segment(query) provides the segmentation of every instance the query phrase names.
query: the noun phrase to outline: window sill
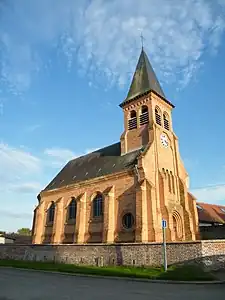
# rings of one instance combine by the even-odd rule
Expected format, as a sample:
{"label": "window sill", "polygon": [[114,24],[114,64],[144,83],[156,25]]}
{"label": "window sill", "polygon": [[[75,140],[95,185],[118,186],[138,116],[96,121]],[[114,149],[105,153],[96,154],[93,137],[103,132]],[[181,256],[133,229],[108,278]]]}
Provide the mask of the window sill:
{"label": "window sill", "polygon": [[103,222],[103,217],[101,216],[99,217],[93,217],[90,221],[90,223],[99,223]]}
{"label": "window sill", "polygon": [[124,228],[124,226],[121,230],[122,233],[130,233],[135,231],[135,228],[134,227],[130,228]]}
{"label": "window sill", "polygon": [[54,223],[52,222],[50,223],[48,223],[44,226],[47,227],[53,227]]}
{"label": "window sill", "polygon": [[68,220],[70,221],[66,221],[64,225],[76,225],[76,220]]}

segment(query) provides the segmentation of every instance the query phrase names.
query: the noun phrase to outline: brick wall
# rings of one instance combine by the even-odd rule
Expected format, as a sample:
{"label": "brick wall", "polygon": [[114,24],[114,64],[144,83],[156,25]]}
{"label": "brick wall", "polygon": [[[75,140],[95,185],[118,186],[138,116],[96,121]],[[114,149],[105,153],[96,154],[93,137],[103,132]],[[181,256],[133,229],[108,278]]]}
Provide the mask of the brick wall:
{"label": "brick wall", "polygon": [[[163,264],[162,249],[162,245],[158,243],[150,243],[148,244],[118,244],[108,245],[104,244],[70,245],[0,245],[0,259],[13,259],[26,260],[49,261],[63,262],[65,263],[89,265],[114,265],[159,266]],[[214,240],[210,241],[185,242],[173,243],[168,243],[167,246],[168,264],[183,263],[203,263],[207,269],[216,269],[225,268],[225,240]]]}

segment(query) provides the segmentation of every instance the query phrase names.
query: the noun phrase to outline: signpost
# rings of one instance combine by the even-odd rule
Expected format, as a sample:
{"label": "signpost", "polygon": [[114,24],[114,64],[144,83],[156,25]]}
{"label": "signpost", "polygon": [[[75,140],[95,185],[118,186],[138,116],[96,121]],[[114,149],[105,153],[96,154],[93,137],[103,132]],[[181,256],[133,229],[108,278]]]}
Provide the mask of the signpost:
{"label": "signpost", "polygon": [[163,250],[164,266],[164,270],[167,271],[167,260],[166,245],[166,234],[167,222],[166,220],[162,220],[162,224],[163,238]]}

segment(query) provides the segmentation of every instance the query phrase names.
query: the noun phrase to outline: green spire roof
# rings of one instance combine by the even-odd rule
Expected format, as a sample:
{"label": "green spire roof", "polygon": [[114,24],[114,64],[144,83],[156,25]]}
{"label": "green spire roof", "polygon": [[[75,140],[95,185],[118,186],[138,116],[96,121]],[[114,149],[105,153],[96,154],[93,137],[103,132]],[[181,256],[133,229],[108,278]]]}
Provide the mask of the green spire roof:
{"label": "green spire roof", "polygon": [[125,104],[130,101],[137,96],[141,95],[151,90],[157,93],[157,94],[165,99],[165,97],[164,93],[156,76],[154,71],[144,50],[142,49],[134,75],[132,81],[128,94],[125,100],[120,105],[121,107]]}

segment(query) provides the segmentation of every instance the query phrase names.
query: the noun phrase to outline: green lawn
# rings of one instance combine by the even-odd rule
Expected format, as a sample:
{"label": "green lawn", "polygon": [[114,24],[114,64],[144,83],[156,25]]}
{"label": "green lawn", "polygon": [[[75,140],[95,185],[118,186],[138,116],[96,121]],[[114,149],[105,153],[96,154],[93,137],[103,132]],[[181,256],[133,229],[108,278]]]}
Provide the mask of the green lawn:
{"label": "green lawn", "polygon": [[204,271],[200,267],[194,266],[177,266],[169,267],[167,272],[164,272],[163,268],[152,268],[116,266],[105,267],[80,266],[69,264],[62,264],[50,262],[41,262],[10,260],[0,260],[0,266],[40,270],[50,271],[54,271],[70,273],[85,274],[105,276],[128,277],[149,279],[168,280],[193,281],[210,281],[215,280],[215,277],[210,273]]}

